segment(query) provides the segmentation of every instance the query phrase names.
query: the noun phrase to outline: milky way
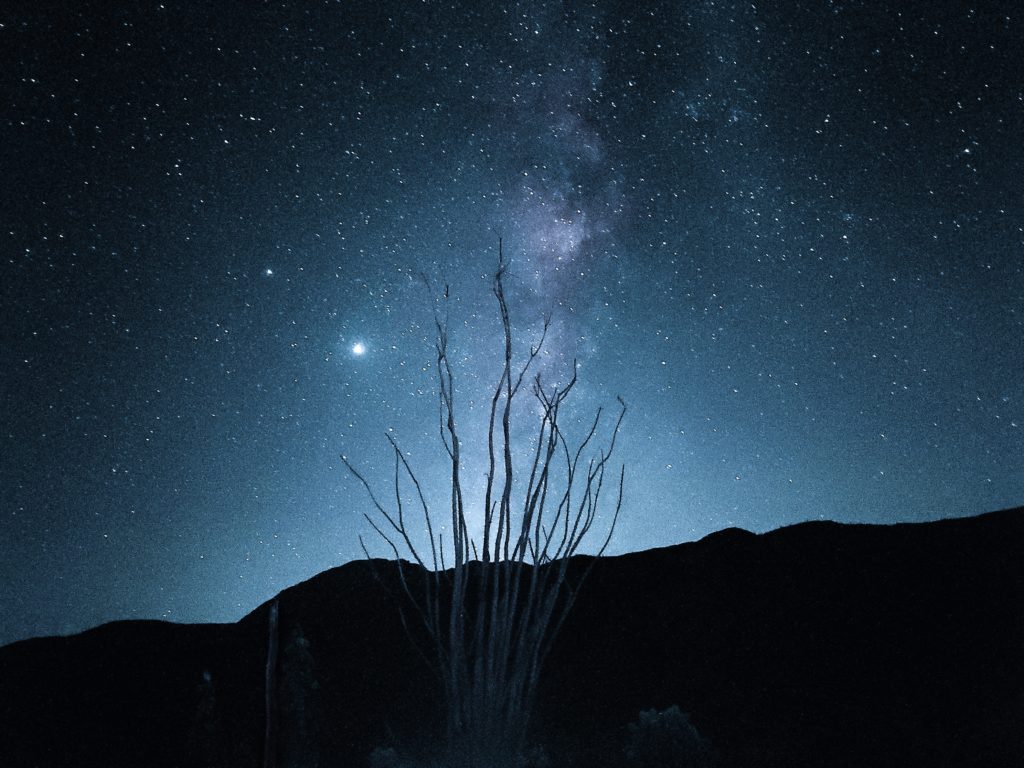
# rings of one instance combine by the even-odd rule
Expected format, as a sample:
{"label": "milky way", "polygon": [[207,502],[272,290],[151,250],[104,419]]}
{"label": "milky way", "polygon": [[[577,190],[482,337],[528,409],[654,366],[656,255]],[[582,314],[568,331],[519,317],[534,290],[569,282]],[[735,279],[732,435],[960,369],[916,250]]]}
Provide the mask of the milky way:
{"label": "milky way", "polygon": [[[520,361],[549,314],[552,322],[538,370],[550,385],[580,374],[570,428],[622,396],[630,406],[618,451],[627,468],[626,501],[613,552],[680,543],[732,525],[759,531],[807,519],[871,522],[918,521],[987,511],[1024,502],[1024,148],[1022,21],[1015,3],[724,2],[691,3],[338,3],[96,4],[0,11],[0,75],[6,100],[0,123],[3,342],[0,488],[5,554],[0,560],[0,641],[79,629],[111,619],[234,620],[286,586],[359,556],[367,499],[338,458],[343,451],[385,493],[391,467],[385,433],[401,442],[439,509],[444,506],[445,476],[433,372],[434,311],[447,311],[466,448],[468,493],[479,495],[486,457],[480,440],[500,356],[500,324],[490,286],[501,238],[510,265],[507,282]],[[515,429],[521,451],[535,428],[528,421]]]}

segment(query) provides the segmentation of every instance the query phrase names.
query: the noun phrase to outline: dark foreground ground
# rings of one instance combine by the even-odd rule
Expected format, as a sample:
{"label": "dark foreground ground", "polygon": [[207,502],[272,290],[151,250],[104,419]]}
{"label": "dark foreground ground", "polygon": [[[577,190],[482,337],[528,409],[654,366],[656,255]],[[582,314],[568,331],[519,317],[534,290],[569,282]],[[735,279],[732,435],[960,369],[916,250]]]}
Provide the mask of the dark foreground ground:
{"label": "dark foreground ground", "polygon": [[[1024,766],[1024,508],[969,518],[914,525],[872,526],[806,523],[759,536],[731,529],[690,544],[601,560],[589,576],[546,669],[533,731],[552,768],[626,766],[631,724],[641,711],[679,706],[716,750],[719,766],[875,766]],[[163,766],[262,766],[265,726],[264,696],[270,604],[232,625],[177,625],[158,622],[116,622],[72,637],[32,639],[0,648],[0,767],[38,766],[159,768]],[[439,709],[432,677],[401,627],[388,566],[352,563],[317,576],[280,594],[275,694],[277,766],[366,766],[375,747],[416,748],[437,723]]]}

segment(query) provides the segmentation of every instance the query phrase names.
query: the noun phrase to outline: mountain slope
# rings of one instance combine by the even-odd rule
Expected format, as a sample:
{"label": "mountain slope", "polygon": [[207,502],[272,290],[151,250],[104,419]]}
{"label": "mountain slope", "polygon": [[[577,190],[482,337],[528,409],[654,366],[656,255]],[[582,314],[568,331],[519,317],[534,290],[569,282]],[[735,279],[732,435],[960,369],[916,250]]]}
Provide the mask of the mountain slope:
{"label": "mountain slope", "polygon": [[[679,704],[717,748],[722,766],[1024,765],[1024,508],[968,518],[913,525],[878,526],[807,523],[756,536],[733,528],[689,544],[600,560],[586,582],[545,670],[534,727],[555,765],[622,766],[628,725],[643,710]],[[5,766],[256,766],[263,759],[264,685],[270,624],[268,603],[234,625],[176,625],[157,622],[118,622],[71,637],[35,639],[0,648],[0,736]],[[393,566],[360,562],[334,569],[285,591],[276,599],[279,607],[276,707],[279,765],[364,766],[372,749],[390,742],[413,750],[440,721],[440,706],[431,672],[400,623]]]}

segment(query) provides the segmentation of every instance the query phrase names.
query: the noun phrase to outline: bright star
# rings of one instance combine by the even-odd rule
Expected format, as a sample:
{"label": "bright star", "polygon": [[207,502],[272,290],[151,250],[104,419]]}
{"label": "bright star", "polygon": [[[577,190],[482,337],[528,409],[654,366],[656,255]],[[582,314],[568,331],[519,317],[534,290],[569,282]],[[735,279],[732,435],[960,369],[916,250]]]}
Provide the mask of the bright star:
{"label": "bright star", "polygon": [[356,356],[360,356],[364,354],[366,350],[365,345],[361,342],[356,342],[351,349],[352,353]]}

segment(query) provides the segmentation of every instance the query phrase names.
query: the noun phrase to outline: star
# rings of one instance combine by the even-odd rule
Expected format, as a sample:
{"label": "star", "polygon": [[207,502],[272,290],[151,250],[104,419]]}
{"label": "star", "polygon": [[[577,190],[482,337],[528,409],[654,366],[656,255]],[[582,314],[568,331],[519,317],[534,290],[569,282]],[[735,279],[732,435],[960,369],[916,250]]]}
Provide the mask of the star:
{"label": "star", "polygon": [[[487,464],[486,419],[502,361],[502,325],[491,289],[500,237],[507,258],[513,366],[520,371],[546,318],[551,324],[539,357],[526,373],[510,438],[520,455],[534,445],[533,388],[579,373],[564,426],[614,410],[616,393],[631,403],[615,458],[627,465],[623,517],[611,545],[618,553],[678,543],[735,524],[757,532],[822,515],[841,522],[909,522],[1024,503],[1024,347],[1009,342],[1022,327],[1020,233],[1007,199],[1024,195],[1024,161],[1018,148],[1020,50],[1007,43],[1006,13],[970,14],[958,25],[932,0],[901,2],[926,34],[909,41],[897,14],[866,15],[841,57],[830,52],[833,33],[854,22],[825,3],[666,3],[655,19],[610,0],[576,5],[540,0],[513,17],[499,4],[456,0],[432,12],[429,31],[411,2],[378,2],[396,29],[366,14],[318,13],[316,25],[293,23],[294,2],[261,10],[266,36],[225,12],[198,11],[195,24],[157,25],[134,3],[118,16],[51,24],[42,2],[18,17],[48,35],[9,34],[0,48],[0,71],[19,71],[0,133],[4,154],[4,271],[3,338],[17,364],[0,365],[0,391],[13,393],[0,434],[4,550],[0,642],[130,616],[233,621],[283,587],[363,554],[362,488],[333,463],[341,449],[357,458],[378,491],[394,483],[380,427],[386,424],[416,463],[426,494],[442,505],[451,491],[437,432],[436,320],[448,318],[458,411],[463,414],[467,479]],[[61,51],[118,51],[128,35],[146,50],[174,49],[176,67],[116,89],[82,87],[118,79],[121,57],[88,55],[69,68]],[[221,24],[240,54],[227,57],[193,28]],[[979,65],[949,75],[948,51],[961,50]],[[170,490],[182,524],[169,534],[161,513]],[[104,547],[79,547],[61,532],[71,526]],[[259,62],[275,62],[275,74],[250,90]],[[479,40],[511,41],[497,60]],[[275,474],[247,476],[273,454]],[[130,201],[125,215],[110,215],[113,200]],[[73,586],[93,597],[73,602]]]}

